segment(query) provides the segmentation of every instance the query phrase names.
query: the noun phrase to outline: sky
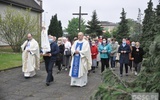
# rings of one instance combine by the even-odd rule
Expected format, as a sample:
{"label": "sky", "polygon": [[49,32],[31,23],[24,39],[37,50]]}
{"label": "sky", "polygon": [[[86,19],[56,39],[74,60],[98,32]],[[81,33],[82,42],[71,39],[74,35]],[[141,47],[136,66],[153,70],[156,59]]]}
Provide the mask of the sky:
{"label": "sky", "polygon": [[[137,20],[138,12],[138,8],[140,8],[142,12],[142,17],[144,17],[144,11],[147,7],[147,2],[149,2],[149,0],[43,0],[43,8],[44,12],[43,13],[43,17],[42,21],[45,22],[46,27],[47,25],[47,30],[50,23],[51,17],[57,14],[58,20],[59,20],[63,23],[62,24],[63,29],[67,27],[68,25],[68,21],[72,19],[74,17],[79,17],[75,15],[72,15],[72,13],[78,13],[79,11],[79,6],[81,6],[81,9],[82,13],[88,13],[88,15],[83,15],[82,17],[86,22],[92,19],[91,18],[91,17],[94,10],[96,10],[99,21],[107,21],[111,22],[116,23],[120,21],[121,11],[122,13],[122,8],[124,8],[126,13],[127,13],[126,18],[131,18],[135,20]],[[157,6],[159,0],[152,0],[154,8]]]}

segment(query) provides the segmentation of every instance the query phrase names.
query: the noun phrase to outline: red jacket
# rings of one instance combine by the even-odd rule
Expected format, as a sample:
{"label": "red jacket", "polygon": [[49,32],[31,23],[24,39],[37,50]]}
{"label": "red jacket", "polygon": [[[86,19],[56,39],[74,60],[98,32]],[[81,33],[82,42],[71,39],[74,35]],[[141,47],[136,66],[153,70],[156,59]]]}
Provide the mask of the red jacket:
{"label": "red jacket", "polygon": [[98,50],[98,49],[96,45],[95,46],[91,46],[91,51],[92,59],[93,59],[97,58]]}
{"label": "red jacket", "polygon": [[130,40],[126,40],[126,42],[129,46],[130,44]]}
{"label": "red jacket", "polygon": [[97,39],[99,40],[97,41],[102,43],[103,40],[101,39]]}

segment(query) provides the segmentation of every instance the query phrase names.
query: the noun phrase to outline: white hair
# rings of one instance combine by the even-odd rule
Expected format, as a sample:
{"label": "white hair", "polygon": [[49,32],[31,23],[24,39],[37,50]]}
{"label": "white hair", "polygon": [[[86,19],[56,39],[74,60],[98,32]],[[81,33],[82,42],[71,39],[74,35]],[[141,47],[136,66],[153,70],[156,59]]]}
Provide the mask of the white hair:
{"label": "white hair", "polygon": [[63,40],[67,40],[67,38],[65,37],[63,37]]}

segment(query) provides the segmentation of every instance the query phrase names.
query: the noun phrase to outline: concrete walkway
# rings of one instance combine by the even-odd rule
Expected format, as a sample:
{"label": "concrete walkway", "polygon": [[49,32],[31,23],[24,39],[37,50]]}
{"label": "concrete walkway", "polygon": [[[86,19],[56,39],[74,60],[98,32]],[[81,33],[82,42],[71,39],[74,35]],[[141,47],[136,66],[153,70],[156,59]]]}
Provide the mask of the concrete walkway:
{"label": "concrete walkway", "polygon": [[[101,78],[100,67],[98,68],[96,68],[96,73],[90,73],[89,77],[88,78],[88,82],[87,86],[80,88],[82,87],[71,87],[70,84],[70,78],[68,75],[69,71],[66,71],[62,70],[62,72],[58,74],[57,73],[57,67],[53,68],[54,77],[56,81],[49,86],[46,86],[45,84],[46,72],[44,67],[44,63],[42,63],[41,66],[41,70],[39,71],[37,71],[37,75],[35,77],[28,79],[24,79],[23,74],[21,70],[21,68],[17,68],[5,71],[0,72],[0,100],[89,100],[90,96],[94,94],[98,88],[98,87],[101,83]],[[129,76],[125,76],[125,73],[123,77],[121,77],[119,78],[123,80],[125,81],[132,82],[136,77],[129,69]],[[119,77],[119,67],[116,67],[115,71],[113,72]],[[125,72],[125,68],[124,71]]]}
{"label": "concrete walkway", "polygon": [[70,77],[68,76],[68,72],[70,71],[64,71],[64,70],[59,74],[57,74],[57,68],[53,68],[54,77],[56,81],[49,86],[46,86],[45,84],[46,72],[44,67],[44,63],[42,63],[41,66],[41,70],[39,71],[37,71],[37,75],[35,77],[28,79],[24,79],[23,74],[21,70],[21,68],[17,68],[5,71],[0,72],[0,100],[89,100],[90,96],[94,94],[99,85],[101,84],[101,80],[100,67],[96,69],[96,73],[91,73],[88,78],[88,82],[87,86],[81,88],[79,87],[70,87]]}

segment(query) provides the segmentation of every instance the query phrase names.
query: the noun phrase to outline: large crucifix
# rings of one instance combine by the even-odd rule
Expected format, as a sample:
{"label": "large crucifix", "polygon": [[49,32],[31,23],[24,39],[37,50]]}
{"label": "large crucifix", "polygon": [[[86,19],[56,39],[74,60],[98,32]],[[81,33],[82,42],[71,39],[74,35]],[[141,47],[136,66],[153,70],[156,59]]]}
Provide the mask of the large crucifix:
{"label": "large crucifix", "polygon": [[81,30],[81,16],[84,15],[88,15],[88,13],[82,13],[81,10],[81,5],[79,8],[79,13],[73,13],[73,15],[79,15],[79,33]]}

